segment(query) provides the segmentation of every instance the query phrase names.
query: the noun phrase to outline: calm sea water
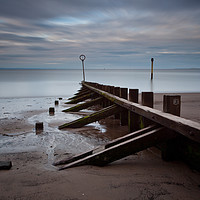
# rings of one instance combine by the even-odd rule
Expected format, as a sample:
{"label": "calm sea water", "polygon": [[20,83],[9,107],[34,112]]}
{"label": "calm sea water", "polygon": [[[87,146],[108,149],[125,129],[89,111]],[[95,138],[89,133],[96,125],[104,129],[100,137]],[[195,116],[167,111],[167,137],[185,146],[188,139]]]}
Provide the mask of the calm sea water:
{"label": "calm sea water", "polygon": [[[31,97],[64,96],[68,97],[77,91],[76,90],[80,88],[80,83],[82,80],[82,70],[0,70],[0,98],[21,97]],[[131,88],[137,88],[140,92],[145,91],[151,91],[159,93],[166,92],[200,92],[200,70],[155,70],[154,75],[154,79],[152,82],[150,79],[150,70],[86,70],[86,81],[90,81],[95,82],[117,86]]]}

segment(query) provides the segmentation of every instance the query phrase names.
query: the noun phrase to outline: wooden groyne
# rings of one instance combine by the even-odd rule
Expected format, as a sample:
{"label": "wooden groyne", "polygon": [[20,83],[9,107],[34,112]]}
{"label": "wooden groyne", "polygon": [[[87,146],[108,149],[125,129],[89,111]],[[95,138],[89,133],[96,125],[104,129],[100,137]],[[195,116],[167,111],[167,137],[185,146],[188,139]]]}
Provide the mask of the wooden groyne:
{"label": "wooden groyne", "polygon": [[180,113],[181,97],[178,95],[164,95],[163,107],[163,111],[159,111],[153,108],[153,92],[142,92],[142,105],[138,104],[138,89],[130,89],[110,86],[100,84],[91,82],[82,82],[82,87],[68,103],[74,103],[84,102],[63,111],[64,112],[72,112],[87,108],[94,105],[100,104],[102,109],[94,113],[69,123],[64,124],[59,126],[59,129],[81,127],[88,124],[115,114],[115,118],[120,119],[120,124],[124,126],[128,125],[130,134],[128,134],[94,150],[75,156],[69,159],[65,159],[53,164],[55,165],[66,164],[59,169],[62,169],[87,164],[97,165],[102,166],[109,163],[145,149],[154,146],[156,146],[161,149],[162,157],[165,160],[171,160],[180,158],[184,160],[196,169],[200,170],[200,124],[180,117]]}

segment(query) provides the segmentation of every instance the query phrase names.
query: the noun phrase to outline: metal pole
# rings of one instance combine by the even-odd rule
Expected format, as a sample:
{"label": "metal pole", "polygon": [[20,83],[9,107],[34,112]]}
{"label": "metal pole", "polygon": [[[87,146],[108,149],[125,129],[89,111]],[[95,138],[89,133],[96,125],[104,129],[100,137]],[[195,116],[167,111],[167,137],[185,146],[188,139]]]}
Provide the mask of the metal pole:
{"label": "metal pole", "polygon": [[84,61],[82,61],[83,74],[83,80],[85,83],[85,76],[84,65]]}
{"label": "metal pole", "polygon": [[151,80],[153,80],[153,64],[154,58],[151,58]]}
{"label": "metal pole", "polygon": [[79,56],[79,58],[82,62],[83,74],[83,82],[85,82],[85,76],[84,65],[84,61],[86,58],[86,56],[82,54]]}

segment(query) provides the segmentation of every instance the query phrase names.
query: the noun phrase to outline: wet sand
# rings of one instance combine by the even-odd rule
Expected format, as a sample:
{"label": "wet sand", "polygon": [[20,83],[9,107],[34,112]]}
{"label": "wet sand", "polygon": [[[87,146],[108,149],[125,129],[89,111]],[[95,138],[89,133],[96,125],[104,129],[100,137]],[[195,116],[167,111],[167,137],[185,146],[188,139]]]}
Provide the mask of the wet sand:
{"label": "wet sand", "polygon": [[[68,156],[69,149],[74,148],[73,153],[80,152],[98,145],[102,144],[127,132],[127,127],[119,127],[119,123],[115,120],[109,119],[101,121],[101,125],[97,124],[80,129],[75,130],[70,130],[65,137],[66,132],[55,132],[57,127],[62,121],[62,117],[61,113],[50,120],[47,115],[47,112],[42,110],[38,111],[30,110],[17,117],[1,118],[1,127],[0,132],[2,136],[0,141],[3,145],[0,149],[0,160],[12,160],[13,166],[9,171],[3,170],[0,171],[0,199],[71,199],[94,199],[98,200],[107,199],[170,199],[188,199],[200,200],[200,173],[190,169],[187,165],[180,161],[166,162],[161,159],[159,150],[152,148],[112,163],[105,167],[87,166],[83,166],[60,171],[50,164],[56,159]],[[192,94],[181,94],[182,98],[182,107],[181,116],[196,121],[200,123],[200,93]],[[41,119],[45,118],[49,126],[45,125],[45,131],[40,135],[35,135],[34,123],[37,118]],[[155,94],[155,108],[162,110],[162,94]],[[15,144],[22,147],[17,149],[9,147]],[[80,140],[83,147],[76,150],[80,145],[76,146]],[[72,131],[77,135],[77,142],[73,137]],[[71,135],[63,144],[60,142]],[[95,138],[91,135],[94,133],[98,136]],[[20,136],[14,136],[19,132]],[[18,143],[13,143],[13,141],[18,141]],[[58,146],[53,146],[55,142]],[[56,117],[60,118],[57,121]]]}

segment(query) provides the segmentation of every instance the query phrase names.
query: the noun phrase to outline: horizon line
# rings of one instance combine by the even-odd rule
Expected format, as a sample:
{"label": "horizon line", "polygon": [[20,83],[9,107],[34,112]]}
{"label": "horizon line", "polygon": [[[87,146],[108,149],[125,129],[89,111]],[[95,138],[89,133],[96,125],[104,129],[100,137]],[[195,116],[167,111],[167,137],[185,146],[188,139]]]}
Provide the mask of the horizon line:
{"label": "horizon line", "polygon": [[[70,68],[66,69],[58,68],[0,68],[0,70],[83,70],[79,68]],[[87,69],[84,70],[150,70],[150,68],[112,68],[114,69],[108,68],[91,68]],[[153,70],[200,70],[200,68],[196,67],[197,68],[192,67],[194,68],[156,68]]]}

